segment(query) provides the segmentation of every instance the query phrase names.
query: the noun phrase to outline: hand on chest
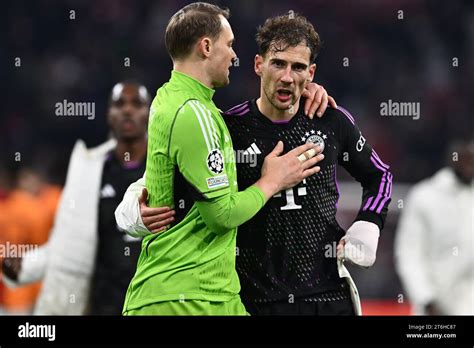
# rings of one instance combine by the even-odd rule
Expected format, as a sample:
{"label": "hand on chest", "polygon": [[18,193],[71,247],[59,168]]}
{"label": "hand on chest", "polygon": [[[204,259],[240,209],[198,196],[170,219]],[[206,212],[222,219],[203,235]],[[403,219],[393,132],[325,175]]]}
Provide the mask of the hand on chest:
{"label": "hand on chest", "polygon": [[286,128],[261,130],[257,129],[253,132],[248,133],[249,137],[234,139],[234,148],[236,156],[237,170],[244,170],[255,174],[254,180],[259,179],[261,168],[265,158],[274,148],[280,139],[284,144],[284,154],[301,145],[311,142],[317,144],[320,148],[325,157],[318,165],[321,167],[321,171],[324,171],[327,167],[337,163],[339,145],[334,130],[326,126],[308,125],[296,126],[290,129]]}
{"label": "hand on chest", "polygon": [[277,194],[272,201],[274,205],[285,211],[296,211],[301,209],[308,200],[317,200],[319,190],[336,191],[333,187],[335,166],[337,162],[339,146],[334,130],[326,125],[309,124],[309,122],[296,123],[293,127],[262,127],[248,128],[238,136],[233,138],[236,157],[238,182],[240,189],[244,189],[257,181],[261,175],[261,169],[266,156],[273,150],[279,140],[284,142],[284,154],[299,146],[309,142],[319,145],[325,157],[319,164],[321,171],[292,188]]}

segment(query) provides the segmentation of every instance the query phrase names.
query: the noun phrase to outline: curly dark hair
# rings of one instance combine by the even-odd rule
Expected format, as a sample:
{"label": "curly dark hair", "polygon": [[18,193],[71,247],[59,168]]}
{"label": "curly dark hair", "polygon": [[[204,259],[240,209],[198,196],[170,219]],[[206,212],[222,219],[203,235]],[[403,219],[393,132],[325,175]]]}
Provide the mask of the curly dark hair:
{"label": "curly dark hair", "polygon": [[256,40],[259,50],[259,54],[263,56],[270,50],[278,52],[284,51],[289,47],[295,47],[301,43],[305,43],[310,50],[310,63],[313,63],[321,47],[321,41],[319,35],[315,30],[312,24],[303,16],[290,11],[289,14],[268,18],[265,22],[263,26],[258,27],[256,36]]}

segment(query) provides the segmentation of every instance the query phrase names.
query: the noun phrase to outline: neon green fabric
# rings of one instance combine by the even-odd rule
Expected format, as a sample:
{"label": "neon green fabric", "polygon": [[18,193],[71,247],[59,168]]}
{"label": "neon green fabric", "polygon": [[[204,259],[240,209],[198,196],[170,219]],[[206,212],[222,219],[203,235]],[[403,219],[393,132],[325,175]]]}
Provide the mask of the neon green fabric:
{"label": "neon green fabric", "polygon": [[201,215],[207,226],[216,233],[226,233],[230,230],[234,229],[252,218],[255,215],[257,207],[259,210],[265,203],[265,198],[261,190],[254,185],[244,191],[210,200],[200,201],[196,203],[197,208]]}
{"label": "neon green fabric", "polygon": [[133,313],[133,310],[162,301],[197,300],[216,302],[227,302],[239,294],[240,286],[235,267],[235,255],[237,226],[252,218],[265,204],[263,192],[255,186],[238,193],[235,161],[231,138],[220,112],[212,101],[214,91],[188,76],[173,70],[171,80],[159,89],[150,109],[148,152],[146,172],[146,184],[149,194],[149,204],[153,207],[168,205],[174,208],[174,177],[176,168],[202,198],[193,205],[184,219],[166,232],[144,237],[136,273],[129,286],[126,296],[123,312]]}
{"label": "neon green fabric", "polygon": [[184,316],[203,315],[217,316],[234,315],[240,315],[244,316],[249,315],[241,301],[239,296],[234,296],[231,300],[224,302],[214,302],[198,300],[180,301],[170,301],[154,303],[125,313],[124,315],[130,316],[137,315],[145,316],[154,315],[175,316],[180,315]]}

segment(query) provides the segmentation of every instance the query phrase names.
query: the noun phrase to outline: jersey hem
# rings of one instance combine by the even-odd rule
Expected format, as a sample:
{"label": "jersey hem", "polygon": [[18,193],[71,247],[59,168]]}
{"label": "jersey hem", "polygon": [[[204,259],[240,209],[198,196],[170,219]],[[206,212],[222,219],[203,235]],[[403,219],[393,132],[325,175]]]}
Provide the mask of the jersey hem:
{"label": "jersey hem", "polygon": [[237,294],[222,295],[207,295],[200,293],[187,293],[185,294],[173,294],[163,295],[145,299],[134,303],[133,304],[127,303],[127,307],[123,309],[122,314],[124,314],[131,310],[135,310],[145,306],[150,305],[154,303],[172,301],[177,301],[181,300],[184,295],[184,301],[191,300],[200,300],[214,302],[226,302],[233,299],[235,296],[239,296],[238,292]]}

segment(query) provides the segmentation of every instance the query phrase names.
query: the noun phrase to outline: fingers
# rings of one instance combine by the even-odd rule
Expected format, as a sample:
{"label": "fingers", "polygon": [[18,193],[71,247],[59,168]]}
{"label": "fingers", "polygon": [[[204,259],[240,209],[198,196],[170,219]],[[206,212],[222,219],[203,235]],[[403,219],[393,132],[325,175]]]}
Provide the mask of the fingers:
{"label": "fingers", "polygon": [[311,92],[306,88],[303,90],[302,97],[305,98],[304,108],[304,112],[306,116],[308,116],[312,102],[313,102],[315,91]]}
{"label": "fingers", "polygon": [[331,107],[336,108],[337,108],[337,104],[334,98],[330,96],[328,96],[329,103]]}
{"label": "fingers", "polygon": [[[324,88],[320,86],[317,91],[312,104],[309,112],[309,116],[311,119],[313,118],[316,111],[320,106],[323,99],[327,99],[327,93],[325,89]],[[326,101],[326,106],[327,104],[327,100]]]}
{"label": "fingers", "polygon": [[[301,96],[304,98],[309,98],[310,100],[308,101],[312,102],[310,101],[312,100],[315,93],[315,91],[311,92],[308,88],[309,87],[305,87],[303,91]],[[309,104],[308,105],[309,107]]]}
{"label": "fingers", "polygon": [[306,98],[304,108],[305,115],[312,119],[314,115],[314,113],[316,109],[320,103],[317,98],[318,98],[318,94],[322,88],[321,86],[316,83],[311,82],[307,85],[303,92],[302,96]]}
{"label": "fingers", "polygon": [[302,178],[303,179],[305,179],[319,172],[320,171],[320,167],[319,166],[315,166],[315,167],[310,168],[303,171]]}
{"label": "fingers", "polygon": [[313,148],[310,149],[297,157],[298,160],[302,163],[303,163],[316,155],[316,150]]}
{"label": "fingers", "polygon": [[314,143],[310,142],[311,143],[306,143],[288,152],[286,155],[291,156],[295,156],[297,157],[307,151],[313,148],[316,150],[316,153],[319,152],[319,147],[316,148],[316,146]]}
{"label": "fingers", "polygon": [[154,234],[166,231],[168,228],[168,226],[163,226],[165,227],[156,228],[158,229],[151,230],[151,233]]}
{"label": "fingers", "polygon": [[159,214],[154,216],[148,217],[142,217],[143,222],[147,229],[151,231],[152,229],[157,227],[153,224],[160,223],[161,223],[159,227],[166,225],[174,221],[175,210],[163,214]]}
{"label": "fingers", "polygon": [[142,204],[146,205],[147,200],[148,196],[148,192],[146,188],[145,187],[142,191],[142,192],[139,198],[139,203]]}
{"label": "fingers", "polygon": [[148,230],[152,231],[162,229],[160,228],[165,227],[169,225],[174,221],[174,217],[169,217],[171,218],[164,219],[146,226]]}
{"label": "fingers", "polygon": [[326,99],[328,95],[324,87],[320,86],[320,87],[317,91],[315,97],[315,102],[318,102],[316,103],[321,104],[322,101],[325,97]]}
{"label": "fingers", "polygon": [[150,217],[165,213],[172,211],[172,209],[171,208],[166,206],[164,207],[160,207],[152,208],[145,206],[140,208],[140,213],[142,217]]}
{"label": "fingers", "polygon": [[308,169],[312,167],[323,160],[324,159],[324,155],[323,154],[319,154],[319,155],[309,159],[302,163],[302,168],[304,169]]}
{"label": "fingers", "polygon": [[[320,113],[323,114],[325,110],[327,105],[327,93],[325,89],[321,86],[318,89],[313,102],[309,111],[309,118],[310,116],[311,120],[318,109],[318,117],[320,117]],[[323,105],[322,103],[326,103],[324,105],[326,105],[323,109],[321,108]]]}
{"label": "fingers", "polygon": [[276,157],[280,155],[283,152],[284,148],[283,143],[282,141],[278,141],[277,145],[275,147],[266,157],[272,158],[270,157]]}
{"label": "fingers", "polygon": [[323,97],[320,105],[317,111],[317,115],[318,117],[322,117],[327,108],[328,102],[328,97],[327,92]]}

